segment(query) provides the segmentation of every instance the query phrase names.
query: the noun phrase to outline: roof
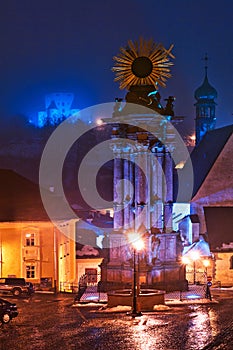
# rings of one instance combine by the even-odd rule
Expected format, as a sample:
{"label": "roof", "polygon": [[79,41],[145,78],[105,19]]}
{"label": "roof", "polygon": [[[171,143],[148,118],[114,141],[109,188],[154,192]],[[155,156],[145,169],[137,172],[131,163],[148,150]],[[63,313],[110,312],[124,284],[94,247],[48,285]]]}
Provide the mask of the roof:
{"label": "roof", "polygon": [[183,255],[189,255],[193,253],[194,252],[198,252],[203,258],[204,256],[206,257],[211,255],[209,246],[208,242],[206,242],[203,236],[200,236],[199,240],[196,242],[195,242],[190,246],[184,248]]}
{"label": "roof", "polygon": [[205,100],[209,101],[210,100],[215,100],[213,99],[217,98],[217,92],[215,88],[211,86],[208,80],[207,73],[207,71],[206,71],[204,80],[202,84],[199,88],[196,89],[195,93],[195,97],[197,100],[202,99],[200,100]]}
{"label": "roof", "polygon": [[46,212],[43,206],[40,195],[39,186],[11,170],[4,169],[0,169],[0,194],[1,192],[0,201],[0,222],[22,221],[26,220],[27,221],[49,220]]}
{"label": "roof", "polygon": [[229,245],[233,240],[233,207],[204,207],[204,211],[207,228],[208,236],[208,241],[210,245],[210,250],[218,250],[222,248],[224,244]]}
{"label": "roof", "polygon": [[193,167],[194,176],[193,197],[194,197],[217,159],[228,140],[232,134],[233,130],[233,125],[223,127],[207,132],[197,147],[196,146],[191,154],[191,159]]}
{"label": "roof", "polygon": [[81,245],[77,244],[76,249],[76,258],[80,258],[84,259],[89,258],[97,258],[101,257],[101,249],[97,247],[95,247],[88,245]]}
{"label": "roof", "polygon": [[[18,174],[12,170],[4,169],[0,169],[0,222],[28,221],[50,221],[42,202],[39,185],[33,182]],[[47,194],[52,197],[50,199],[54,201],[54,205],[59,214],[59,200],[52,193],[48,191]]]}

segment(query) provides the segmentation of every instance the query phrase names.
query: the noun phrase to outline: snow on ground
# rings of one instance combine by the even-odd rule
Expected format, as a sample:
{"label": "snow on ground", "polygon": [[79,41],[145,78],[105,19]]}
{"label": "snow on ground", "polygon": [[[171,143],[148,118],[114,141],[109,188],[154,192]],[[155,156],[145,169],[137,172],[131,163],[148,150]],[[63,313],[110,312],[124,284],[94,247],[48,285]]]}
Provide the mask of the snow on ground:
{"label": "snow on ground", "polygon": [[111,312],[109,313],[114,312],[127,312],[131,311],[132,307],[131,309],[131,306],[127,306],[119,305],[118,306],[109,308],[108,307],[104,307],[101,309],[99,309],[99,312]]}
{"label": "snow on ground", "polygon": [[170,307],[167,305],[154,305],[153,310],[156,311],[166,311],[170,310]]}
{"label": "snow on ground", "polygon": [[87,302],[85,303],[75,303],[71,306],[74,307],[91,307],[95,306],[96,308],[96,306],[103,307],[103,303],[93,302]]}
{"label": "snow on ground", "polygon": [[197,304],[207,304],[218,303],[218,301],[211,299],[213,300],[205,299],[187,299],[179,300],[177,299],[169,300],[170,299],[166,300],[166,305],[170,306],[175,305],[180,305]]}

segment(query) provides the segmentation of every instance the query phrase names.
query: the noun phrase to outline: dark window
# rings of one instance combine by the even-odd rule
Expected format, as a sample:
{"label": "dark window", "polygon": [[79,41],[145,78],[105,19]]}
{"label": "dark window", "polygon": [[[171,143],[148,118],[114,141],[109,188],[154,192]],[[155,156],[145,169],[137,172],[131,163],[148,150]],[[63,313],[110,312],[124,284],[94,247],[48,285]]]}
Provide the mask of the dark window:
{"label": "dark window", "polygon": [[31,265],[27,265],[26,268],[26,278],[35,278],[35,266]]}
{"label": "dark window", "polygon": [[233,269],[233,256],[231,256],[230,261],[230,269]]}

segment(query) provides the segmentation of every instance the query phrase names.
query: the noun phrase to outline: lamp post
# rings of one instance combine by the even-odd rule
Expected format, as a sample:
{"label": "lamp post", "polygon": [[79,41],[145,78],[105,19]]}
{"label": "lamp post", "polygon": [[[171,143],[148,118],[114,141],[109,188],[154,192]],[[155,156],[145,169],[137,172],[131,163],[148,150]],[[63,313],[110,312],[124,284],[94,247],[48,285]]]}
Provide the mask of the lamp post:
{"label": "lamp post", "polygon": [[191,258],[193,262],[193,283],[195,286],[196,282],[196,262],[200,257],[200,255],[198,251],[194,251],[190,254],[191,256]]}
{"label": "lamp post", "polygon": [[144,248],[144,242],[141,237],[139,233],[133,233],[129,235],[129,240],[133,247],[133,276],[132,297],[132,309],[131,316],[134,317],[141,316],[142,314],[138,307],[139,287],[139,277],[138,272],[139,258],[136,263],[136,255],[138,259],[138,254],[135,253],[137,253]]}
{"label": "lamp post", "polygon": [[[181,259],[181,268],[185,269],[184,270],[184,276],[186,280],[186,267],[190,262],[189,258],[185,256],[184,255]],[[180,290],[180,302],[182,299],[182,287]]]}
{"label": "lamp post", "polygon": [[131,312],[132,317],[141,316],[141,312],[138,311],[137,304],[137,298],[138,294],[137,285],[137,279],[136,262],[136,250],[137,249],[133,248],[133,289],[132,293],[133,301],[132,310],[132,314]]}

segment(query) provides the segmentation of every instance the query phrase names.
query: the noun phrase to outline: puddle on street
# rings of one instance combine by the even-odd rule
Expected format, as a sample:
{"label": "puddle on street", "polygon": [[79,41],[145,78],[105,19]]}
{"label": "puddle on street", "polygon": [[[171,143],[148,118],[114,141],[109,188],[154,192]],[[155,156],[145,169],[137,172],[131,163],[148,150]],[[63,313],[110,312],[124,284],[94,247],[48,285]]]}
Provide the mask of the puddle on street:
{"label": "puddle on street", "polygon": [[203,348],[207,344],[212,341],[215,336],[219,332],[217,320],[218,317],[215,311],[205,307],[196,307],[194,311],[190,314],[190,318],[189,327],[187,334],[187,349],[194,349]]}
{"label": "puddle on street", "polygon": [[162,319],[154,317],[148,316],[143,316],[139,318],[135,318],[131,323],[132,326],[131,331],[133,332],[134,348],[136,350],[147,350],[156,349],[155,345],[161,343],[161,339],[163,336],[163,327],[165,327],[169,325],[170,321],[166,321]]}

